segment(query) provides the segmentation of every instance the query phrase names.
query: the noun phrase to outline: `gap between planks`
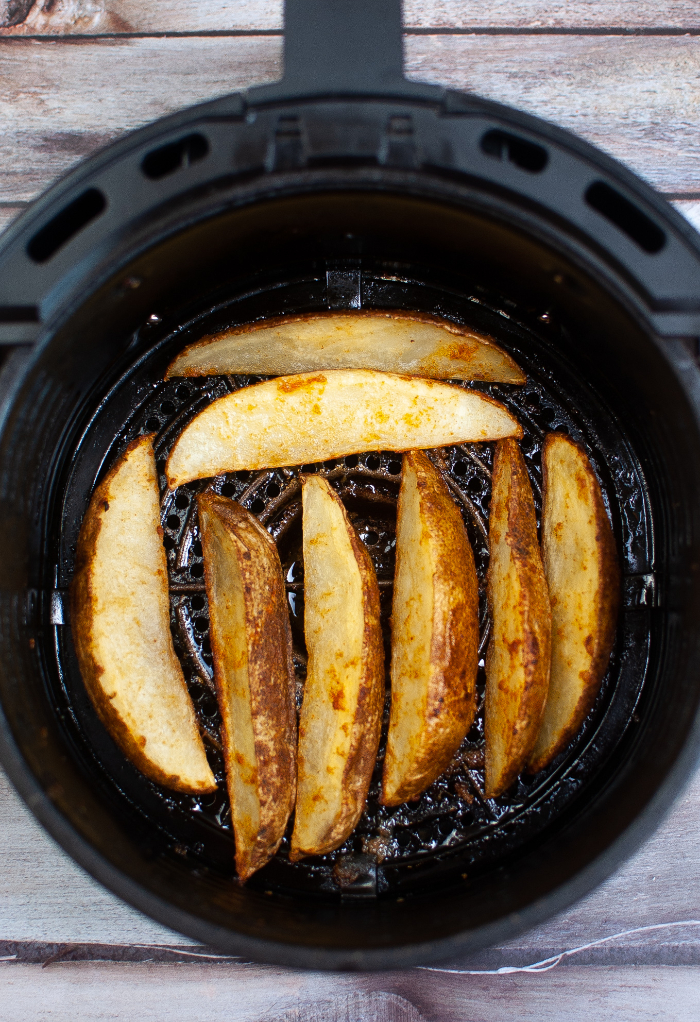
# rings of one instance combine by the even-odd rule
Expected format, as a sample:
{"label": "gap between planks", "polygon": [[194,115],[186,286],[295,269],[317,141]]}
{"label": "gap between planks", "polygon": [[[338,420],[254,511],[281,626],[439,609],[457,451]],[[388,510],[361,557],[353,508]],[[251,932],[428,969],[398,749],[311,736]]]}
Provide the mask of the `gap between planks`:
{"label": "gap between planks", "polygon": [[[278,32],[282,29],[282,0],[182,0],[144,3],[138,0],[0,0],[0,34],[33,36],[78,34],[127,33]],[[507,4],[493,0],[404,0],[403,17],[406,31],[485,32],[501,31],[526,32],[686,32],[700,29],[700,17],[695,0],[677,0],[662,5],[652,0],[514,0]]]}
{"label": "gap between planks", "polygon": [[[617,26],[589,27],[584,26],[523,28],[515,26],[498,27],[474,25],[467,28],[451,27],[404,27],[403,37],[420,36],[597,36],[654,37],[700,36],[700,27],[696,26],[684,28],[664,27],[624,27]],[[172,38],[235,38],[258,37],[275,38],[284,36],[283,29],[231,29],[207,30],[203,29],[150,31],[144,30],[117,31],[25,32],[20,33],[0,27],[0,39],[17,39],[44,42],[65,42],[85,40],[113,39]]]}

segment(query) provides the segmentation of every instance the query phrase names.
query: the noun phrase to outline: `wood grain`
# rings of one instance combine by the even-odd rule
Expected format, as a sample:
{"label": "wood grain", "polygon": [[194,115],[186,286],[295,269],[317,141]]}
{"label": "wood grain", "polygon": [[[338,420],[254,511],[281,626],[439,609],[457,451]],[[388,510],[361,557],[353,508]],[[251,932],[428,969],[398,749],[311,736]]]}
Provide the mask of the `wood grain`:
{"label": "wood grain", "polygon": [[[406,41],[407,69],[410,76],[464,89],[528,110],[581,134],[627,164],[659,188],[675,194],[700,192],[700,91],[692,87],[700,76],[700,37],[525,36],[413,36]],[[30,200],[75,163],[124,132],[178,108],[256,83],[273,80],[281,74],[281,37],[195,38],[151,38],[34,41],[8,38],[0,42],[0,203]]]}
{"label": "wood grain", "polygon": [[413,972],[364,976],[291,972],[233,965],[146,965],[68,964],[59,962],[42,969],[36,965],[0,965],[3,988],[2,1022],[26,1022],[37,1019],[65,1022],[129,1018],[130,1022],[221,1022],[373,1022],[511,1022],[514,1018],[521,1022],[615,1022],[619,1020],[696,1022],[699,970],[688,968],[568,968],[540,975],[516,975],[455,977]]}
{"label": "wood grain", "polygon": [[501,0],[403,0],[404,25],[407,29],[437,27],[445,29],[483,27],[493,30],[512,28],[523,30],[554,29],[600,29],[612,26],[629,29],[669,28],[682,29],[697,28],[700,23],[700,12],[695,0],[678,0],[661,4],[652,0],[515,0],[508,2]]}
{"label": "wood grain", "polygon": [[7,24],[0,28],[0,35],[54,35],[144,32],[156,33],[171,32],[199,32],[280,31],[282,26],[282,0],[182,0],[145,4],[137,0],[35,0],[25,17],[13,25]]}
{"label": "wood grain", "polygon": [[[145,4],[137,0],[0,0],[0,33],[10,35],[147,32],[202,32],[279,31],[282,26],[282,1],[277,0],[171,0],[167,3]],[[648,0],[518,0],[507,4],[500,0],[404,0],[404,24],[407,30],[426,29],[554,30],[573,29],[597,30],[611,26],[631,30],[667,29],[676,30],[697,29],[700,25],[700,14],[694,0],[679,0],[663,5]]]}

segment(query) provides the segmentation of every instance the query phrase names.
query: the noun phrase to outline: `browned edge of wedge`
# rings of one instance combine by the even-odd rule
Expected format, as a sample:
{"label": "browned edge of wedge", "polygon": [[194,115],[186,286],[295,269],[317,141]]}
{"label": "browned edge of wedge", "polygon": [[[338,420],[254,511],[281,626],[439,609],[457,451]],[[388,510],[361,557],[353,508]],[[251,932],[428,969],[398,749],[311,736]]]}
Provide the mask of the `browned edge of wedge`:
{"label": "browned edge of wedge", "polygon": [[[290,860],[297,861],[309,855],[322,855],[334,850],[350,835],[356,826],[364,809],[379,747],[385,696],[384,651],[380,617],[380,596],[374,567],[368,552],[355,530],[339,495],[326,483],[333,499],[341,508],[362,581],[364,624],[362,651],[363,672],[351,730],[351,742],[345,763],[341,784],[343,795],[342,810],[314,849],[302,849],[295,840],[296,828],[292,837]],[[299,740],[299,776],[303,769],[303,749],[305,736],[304,706],[302,705]],[[297,802],[297,815],[300,810],[300,798]],[[308,813],[313,807],[301,807]],[[312,650],[308,650],[310,664]]]}
{"label": "browned edge of wedge", "polygon": [[[487,797],[496,797],[508,788],[524,769],[535,743],[543,714],[548,691],[551,657],[551,609],[538,540],[533,493],[524,460],[516,441],[509,438],[497,443],[494,457],[489,527],[490,560],[487,584],[488,599],[492,620],[492,632],[486,659],[487,679],[485,709],[486,764],[485,793]],[[496,559],[505,547],[509,548],[512,571],[509,579],[513,592],[498,584]],[[497,772],[494,761],[496,736],[500,731],[506,748],[505,761]],[[522,686],[519,692],[508,690],[508,680],[521,672]],[[502,670],[497,673],[498,661],[502,657]]]}
{"label": "browned edge of wedge", "polygon": [[173,776],[163,771],[147,757],[98,681],[105,669],[94,658],[91,642],[90,610],[94,600],[91,584],[91,574],[101,522],[96,510],[101,503],[105,503],[111,482],[129,453],[145,442],[152,443],[156,433],[138,437],[130,443],[95,490],[81,525],[76,550],[73,580],[70,587],[71,632],[83,681],[92,703],[102,723],[120,749],[139,771],[156,783],[177,791],[196,794],[206,794],[216,790],[216,783],[193,790],[191,786],[184,784],[179,776]]}
{"label": "browned edge of wedge", "polygon": [[167,367],[164,379],[198,376],[202,375],[189,367],[178,373],[171,372],[174,365],[182,358],[199,348],[214,342],[223,335],[234,336],[293,323],[329,318],[336,314],[358,318],[387,318],[434,325],[457,337],[473,337],[483,344],[496,348],[509,364],[513,377],[509,382],[513,384],[525,384],[527,377],[515,361],[492,336],[470,327],[427,313],[393,309],[373,309],[351,310],[345,309],[338,313],[332,311],[293,315],[283,315],[255,321],[212,334],[208,334],[182,349]]}
{"label": "browned edge of wedge", "polygon": [[[292,656],[292,640],[284,581],[278,551],[273,539],[253,515],[234,501],[213,493],[204,493],[197,496],[210,620],[210,637],[214,667],[214,678],[222,720],[222,737],[236,847],[236,869],[242,883],[269,861],[281,843],[296,798],[296,739],[295,677]],[[231,708],[226,675],[227,656],[236,641],[245,642],[247,656],[247,672],[255,761],[245,765],[259,805],[259,829],[251,843],[238,823],[232,780],[233,759],[243,767],[242,753],[237,745],[234,715]],[[218,626],[214,572],[215,544],[207,525],[208,515],[215,516],[224,527],[234,546],[240,577],[245,619],[245,638],[222,634]]]}
{"label": "browned edge of wedge", "polygon": [[[548,453],[555,442],[565,441],[580,455],[582,468],[585,472],[596,523],[595,543],[599,570],[599,580],[596,594],[598,629],[586,638],[586,649],[590,656],[590,665],[585,677],[581,695],[567,727],[562,731],[558,740],[529,761],[528,770],[534,774],[543,769],[572,741],[593,706],[607,668],[615,639],[620,605],[621,573],[616,543],[598,481],[583,447],[567,435],[551,433],[546,436],[542,451],[543,495],[543,550],[545,573],[547,569],[547,547],[545,529],[548,506],[548,496],[554,483],[548,464]],[[553,608],[552,647],[558,639],[554,626],[555,612]]]}
{"label": "browned edge of wedge", "polygon": [[[398,700],[393,694],[383,776],[382,803],[392,807],[419,796],[448,766],[472,725],[476,710],[476,677],[478,665],[479,630],[478,609],[479,592],[473,553],[462,517],[440,472],[423,451],[411,451],[404,455],[397,516],[399,523],[405,513],[407,471],[415,472],[420,504],[419,540],[430,544],[433,564],[433,609],[428,663],[413,663],[409,678],[425,672],[425,701],[422,715],[413,721],[408,706],[401,713]],[[411,559],[417,555],[416,536],[407,547],[398,544],[392,620],[392,693],[396,693],[402,680],[395,675],[397,643],[403,639],[395,625],[400,609],[397,605],[398,579],[410,570]],[[411,759],[403,763],[396,763],[395,738],[401,728],[412,727],[415,736]]]}

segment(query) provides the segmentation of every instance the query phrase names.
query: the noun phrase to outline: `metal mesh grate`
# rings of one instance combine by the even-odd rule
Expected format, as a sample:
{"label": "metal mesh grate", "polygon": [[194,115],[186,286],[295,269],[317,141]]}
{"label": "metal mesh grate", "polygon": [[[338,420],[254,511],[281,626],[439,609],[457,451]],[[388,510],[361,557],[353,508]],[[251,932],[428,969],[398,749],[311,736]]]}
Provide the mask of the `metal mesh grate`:
{"label": "metal mesh grate", "polygon": [[[303,625],[304,593],[301,524],[301,472],[317,472],[327,478],[340,495],[374,563],[380,588],[388,680],[390,649],[389,627],[395,554],[396,505],[400,482],[401,456],[391,451],[356,455],[318,464],[223,475],[167,491],[162,473],[162,522],[169,566],[173,632],[199,722],[220,787],[216,794],[193,799],[195,809],[220,827],[231,827],[219,731],[220,721],[214,690],[208,613],[195,495],[207,489],[238,501],[262,522],[277,542],[285,576],[293,634],[298,703],[300,707],[306,671]],[[483,659],[491,628],[484,594],[488,561],[488,524],[493,444],[466,444],[427,452],[441,472],[463,516],[473,548],[480,587],[480,660],[477,684],[479,698],[477,718],[449,769],[416,802],[390,809],[379,805],[381,770],[388,720],[389,696],[386,705],[382,741],[367,806],[356,831],[341,848],[322,859],[326,867],[335,866],[335,880],[343,881],[338,865],[357,855],[369,855],[379,863],[400,864],[427,853],[458,846],[518,815],[542,795],[543,777],[522,777],[505,795],[493,800],[484,797],[483,697],[485,682]],[[210,377],[166,384],[131,423],[129,433],[157,431],[156,454],[161,473],[170,448],[185,424],[206,404],[224,394],[259,381],[261,377]],[[561,429],[586,442],[571,415],[535,382],[523,386],[464,384],[507,402],[525,429],[521,445],[532,483],[539,526],[541,503],[540,446],[547,430]],[[289,865],[295,869],[314,869],[314,862]],[[278,855],[285,859],[289,843],[286,837]]]}
{"label": "metal mesh grate", "polygon": [[[306,667],[300,477],[301,471],[323,473],[339,493],[375,565],[380,588],[388,676],[396,511],[402,457],[391,451],[354,455],[322,464],[223,475],[167,491],[163,468],[171,446],[186,424],[212,400],[263,379],[258,376],[222,376],[163,381],[164,356],[157,344],[137,367],[131,386],[131,413],[112,431],[105,466],[137,435],[153,431],[162,497],[161,519],[168,558],[173,634],[219,788],[212,796],[187,796],[160,789],[135,771],[115,770],[115,753],[100,738],[69,646],[57,648],[59,669],[70,710],[115,796],[142,810],[175,852],[221,874],[233,876],[233,840],[219,733],[221,723],[213,686],[209,623],[195,495],[207,488],[238,501],[262,522],[277,542],[286,582],[294,644],[298,707],[302,701]],[[484,798],[483,657],[490,633],[485,594],[492,444],[466,444],[430,452],[462,513],[473,548],[480,585],[481,659],[478,675],[479,711],[470,732],[449,769],[416,802],[389,809],[378,802],[389,702],[387,698],[382,742],[365,812],[352,836],[331,855],[289,863],[287,835],[274,859],[248,884],[294,894],[326,896],[345,891],[361,896],[414,890],[434,882],[444,869],[467,870],[472,877],[533,840],[578,798],[626,729],[645,675],[649,637],[648,621],[632,604],[622,613],[616,650],[596,704],[574,743],[548,770],[534,778],[523,777],[499,799]],[[525,386],[461,383],[504,402],[523,425],[522,449],[532,484],[539,525],[541,489],[540,449],[548,430],[566,431],[588,451],[601,483],[622,553],[627,592],[637,592],[633,581],[646,577],[652,527],[638,462],[615,419],[551,347],[552,331],[545,340],[507,315],[487,309],[482,299],[451,298],[420,283],[414,290],[423,310],[460,317],[467,301],[476,324],[500,337],[529,376]],[[84,507],[84,485],[78,472],[68,484],[63,512],[64,534],[70,534],[73,507]],[[260,299],[269,315],[286,308],[283,294],[266,292]],[[181,326],[163,339],[171,356],[186,343]],[[65,564],[59,564],[59,577],[71,577],[72,545],[66,542]],[[413,297],[413,285],[390,281],[404,303]],[[107,400],[94,422],[108,421],[117,405]],[[200,322],[191,327],[195,337],[207,331]]]}

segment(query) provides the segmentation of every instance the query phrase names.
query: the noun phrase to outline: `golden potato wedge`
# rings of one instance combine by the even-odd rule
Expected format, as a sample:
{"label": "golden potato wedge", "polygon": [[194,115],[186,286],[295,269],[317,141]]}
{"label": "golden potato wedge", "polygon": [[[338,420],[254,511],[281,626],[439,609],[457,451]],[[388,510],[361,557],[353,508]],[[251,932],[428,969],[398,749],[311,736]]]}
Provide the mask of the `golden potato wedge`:
{"label": "golden potato wedge", "polygon": [[364,370],[337,370],[324,373],[282,377],[246,388],[216,400],[200,412],[183,431],[171,451],[165,470],[171,489],[192,480],[226,472],[309,463],[365,451],[420,448],[522,435],[521,427],[503,405],[479,393],[443,383]]}
{"label": "golden potato wedge", "polygon": [[417,796],[446,769],[472,724],[475,715],[479,636],[478,615],[478,583],[471,546],[460,514],[438,469],[421,450],[404,454],[397,522],[395,575],[392,614],[391,713],[383,775],[382,803],[394,806]]}
{"label": "golden potato wedge", "polygon": [[529,770],[534,773],[544,768],[573,738],[593,705],[607,667],[615,637],[620,595],[620,567],[614,538],[597,479],[585,452],[568,436],[552,433],[546,437],[543,452],[543,503],[542,546],[544,568],[549,588],[552,610],[552,653],[549,692],[541,726],[529,763]]}
{"label": "golden potato wedge", "polygon": [[286,592],[276,544],[256,518],[234,501],[206,492],[197,498],[209,610],[214,674],[223,727],[223,744],[236,850],[236,869],[243,882],[271,858],[279,846],[294,805],[296,790],[296,735],[295,682]]}
{"label": "golden potato wedge", "polygon": [[523,457],[515,440],[504,440],[497,444],[493,469],[489,529],[489,549],[488,596],[492,622],[492,632],[486,659],[485,732],[485,794],[495,798],[510,786],[526,765],[536,741],[548,693],[551,655],[551,614],[549,596],[538,543],[533,496]]}
{"label": "golden potato wedge", "polygon": [[304,626],[308,656],[308,670],[300,721],[297,804],[291,851],[292,860],[326,853],[338,847],[353,830],[362,814],[378,750],[384,699],[384,659],[380,619],[379,590],[370,557],[351,524],[339,497],[326,480],[317,476],[305,476],[302,487],[305,594]]}
{"label": "golden potato wedge", "polygon": [[168,367],[165,377],[247,373],[277,376],[346,368],[369,369],[439,379],[477,380],[523,384],[526,378],[513,359],[489,337],[435,316],[406,312],[377,310],[352,312],[333,312],[281,317],[248,324],[210,336],[184,349]]}
{"label": "golden potato wedge", "polygon": [[162,543],[158,484],[151,436],[143,436],[130,445],[94,493],[80,530],[71,595],[72,633],[83,680],[100,719],[125,755],[150,779],[179,791],[194,793],[212,792],[217,786],[207,759],[181,667],[174,650],[171,633],[166,553]]}

